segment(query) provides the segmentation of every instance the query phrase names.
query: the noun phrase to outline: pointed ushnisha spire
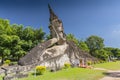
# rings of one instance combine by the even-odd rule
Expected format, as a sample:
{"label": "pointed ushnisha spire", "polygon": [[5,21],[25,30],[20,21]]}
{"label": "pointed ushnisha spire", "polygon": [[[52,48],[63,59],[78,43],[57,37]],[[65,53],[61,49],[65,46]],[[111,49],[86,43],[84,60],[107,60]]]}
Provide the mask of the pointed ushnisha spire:
{"label": "pointed ushnisha spire", "polygon": [[58,20],[57,14],[56,16],[48,3],[49,13],[50,11],[50,16],[49,20],[50,22],[49,26],[50,32],[52,38],[56,38],[60,41],[57,42],[57,44],[63,44],[64,43],[66,39],[63,26],[62,22],[59,18]]}
{"label": "pointed ushnisha spire", "polygon": [[48,6],[50,14],[50,21],[58,18],[54,13],[52,9],[48,3]]}

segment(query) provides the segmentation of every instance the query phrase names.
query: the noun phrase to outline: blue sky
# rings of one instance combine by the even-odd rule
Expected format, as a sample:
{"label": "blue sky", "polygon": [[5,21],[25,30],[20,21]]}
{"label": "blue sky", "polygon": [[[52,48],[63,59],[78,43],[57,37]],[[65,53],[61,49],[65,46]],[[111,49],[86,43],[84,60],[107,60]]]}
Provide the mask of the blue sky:
{"label": "blue sky", "polygon": [[83,39],[85,39],[91,35],[96,35],[102,37],[106,46],[116,47],[120,48],[120,7],[120,0],[0,0],[0,18],[7,19],[9,19],[11,24],[15,24],[14,23],[18,24],[22,24],[26,26],[32,26],[36,28],[42,27],[45,32],[48,33],[49,33],[48,24],[49,26],[49,14],[47,5],[49,3],[58,17],[63,21],[64,29],[64,30],[66,34],[70,33],[74,34],[77,38],[85,40]]}

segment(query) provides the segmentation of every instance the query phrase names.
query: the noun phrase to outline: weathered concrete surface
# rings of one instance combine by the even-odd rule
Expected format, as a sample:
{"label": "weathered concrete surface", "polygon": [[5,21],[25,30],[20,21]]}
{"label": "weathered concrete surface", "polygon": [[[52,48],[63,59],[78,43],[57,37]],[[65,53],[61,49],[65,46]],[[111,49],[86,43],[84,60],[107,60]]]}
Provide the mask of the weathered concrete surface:
{"label": "weathered concrete surface", "polygon": [[2,69],[0,69],[0,75],[5,73],[6,72]]}
{"label": "weathered concrete surface", "polygon": [[30,65],[35,63],[39,61],[39,58],[45,50],[53,45],[54,42],[55,44],[58,40],[56,38],[52,38],[54,39],[51,39],[47,41],[40,44],[39,44],[27,53],[27,55],[26,55],[19,60],[18,64],[21,65]]}

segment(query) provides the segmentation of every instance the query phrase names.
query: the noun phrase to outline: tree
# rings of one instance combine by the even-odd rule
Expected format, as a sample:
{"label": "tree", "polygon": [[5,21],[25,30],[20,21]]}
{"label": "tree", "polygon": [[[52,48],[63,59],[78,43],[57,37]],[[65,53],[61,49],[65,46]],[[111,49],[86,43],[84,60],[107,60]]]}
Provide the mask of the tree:
{"label": "tree", "polygon": [[12,30],[10,26],[9,20],[5,19],[7,20],[0,19],[0,34],[8,34],[8,35],[12,34],[13,31]]}
{"label": "tree", "polygon": [[106,50],[102,49],[98,50],[95,50],[94,55],[96,57],[105,61],[109,60],[108,59],[108,55]]}
{"label": "tree", "polygon": [[111,47],[105,47],[104,50],[105,50],[109,53],[107,53],[110,59],[111,59],[112,56],[114,56],[114,53],[111,51],[115,49]]}
{"label": "tree", "polygon": [[93,53],[96,51],[94,50],[99,50],[104,48],[104,39],[103,39],[100,37],[93,35],[89,37],[88,37],[85,42],[86,42],[86,43],[90,50],[90,52],[94,57]]}
{"label": "tree", "polygon": [[45,33],[42,28],[40,28],[35,30],[34,31],[35,35],[34,36],[33,46],[35,46],[39,43],[44,42],[45,38]]}
{"label": "tree", "polygon": [[23,30],[22,39],[26,41],[32,40],[33,41],[35,36],[33,35],[35,35],[34,31],[35,30],[30,27],[28,27]]}
{"label": "tree", "polygon": [[80,43],[78,45],[80,49],[82,49],[84,51],[89,52],[89,49],[87,45],[84,41],[81,40],[77,43]]}
{"label": "tree", "polygon": [[34,30],[35,32],[35,39],[39,40],[40,41],[44,40],[45,36],[44,38],[45,34],[45,33],[42,28],[41,28]]}
{"label": "tree", "polygon": [[27,53],[23,50],[19,50],[14,53],[15,54],[14,59],[17,60],[18,60],[26,54]]}
{"label": "tree", "polygon": [[12,39],[11,37],[5,34],[1,34],[3,35],[0,35],[0,55],[2,58],[2,65],[4,61],[4,60],[6,57],[7,56],[11,55],[10,54],[10,50]]}
{"label": "tree", "polygon": [[112,52],[114,57],[120,57],[120,49],[116,48],[114,48],[110,51]]}
{"label": "tree", "polygon": [[71,40],[72,41],[77,45],[78,45],[78,41],[79,42],[77,38],[74,38],[76,37],[72,34],[67,34],[66,38],[68,39],[66,40]]}
{"label": "tree", "polygon": [[28,51],[39,43],[43,42],[44,40],[45,32],[43,32],[42,28],[36,29],[35,29],[31,27],[24,27],[23,25],[19,25],[15,24],[11,25],[10,24],[9,20],[0,19],[0,58],[2,58],[2,63],[3,63],[5,59],[15,60],[19,60],[19,58],[25,55]]}
{"label": "tree", "polygon": [[80,40],[76,38],[75,37],[73,34],[69,34],[66,36],[67,40],[70,40],[74,42],[81,50],[89,52],[89,49],[86,43],[85,42],[85,41]]}
{"label": "tree", "polygon": [[10,26],[9,20],[6,20],[0,19],[0,55],[2,59],[2,65],[3,63],[5,58],[6,58],[10,55],[11,51],[10,46],[11,48],[12,37],[10,36],[12,33],[13,32]]}
{"label": "tree", "polygon": [[12,24],[14,25],[11,25],[11,27],[13,31],[13,35],[19,36],[20,39],[22,39],[24,27],[23,25]]}
{"label": "tree", "polygon": [[48,40],[52,38],[50,34],[47,34],[46,37],[45,41],[46,40]]}
{"label": "tree", "polygon": [[27,52],[28,51],[33,47],[33,44],[31,40],[28,41],[22,40],[18,43],[20,45],[23,50]]}
{"label": "tree", "polygon": [[119,51],[117,53],[117,58],[120,59],[120,48]]}

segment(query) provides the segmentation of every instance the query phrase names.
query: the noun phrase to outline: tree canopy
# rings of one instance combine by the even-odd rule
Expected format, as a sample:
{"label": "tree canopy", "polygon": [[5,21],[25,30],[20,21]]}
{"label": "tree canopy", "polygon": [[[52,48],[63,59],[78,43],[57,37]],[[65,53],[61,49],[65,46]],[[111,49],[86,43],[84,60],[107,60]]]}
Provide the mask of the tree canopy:
{"label": "tree canopy", "polygon": [[20,60],[18,59],[26,54],[26,52],[27,52],[32,48],[43,41],[44,41],[45,33],[42,29],[42,28],[35,29],[29,26],[30,27],[25,27],[22,25],[13,24],[12,26],[9,21],[9,20],[0,19],[0,55],[2,59],[2,63],[3,63],[5,59],[16,60]]}

